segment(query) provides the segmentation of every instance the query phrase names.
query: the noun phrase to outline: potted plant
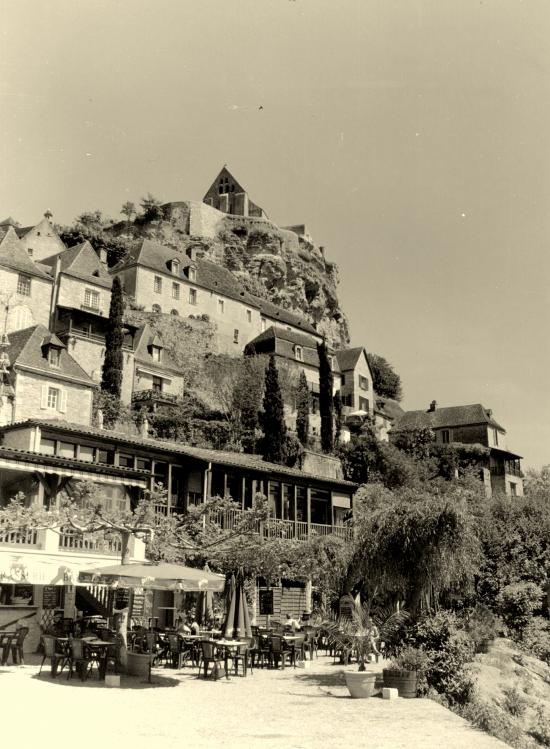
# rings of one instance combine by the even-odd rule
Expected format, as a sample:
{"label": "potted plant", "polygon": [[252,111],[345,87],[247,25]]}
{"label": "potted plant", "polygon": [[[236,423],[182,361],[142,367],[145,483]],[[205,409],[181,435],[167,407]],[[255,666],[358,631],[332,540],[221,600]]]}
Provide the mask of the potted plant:
{"label": "potted plant", "polygon": [[383,620],[370,616],[370,607],[366,604],[362,606],[357,600],[349,616],[341,617],[324,624],[330,641],[340,653],[342,662],[347,665],[355,653],[358,666],[357,670],[345,670],[344,675],[351,698],[364,698],[369,697],[374,693],[376,680],[381,674],[374,671],[367,671],[365,664],[374,646],[376,649],[376,629],[380,639],[384,639],[407,618],[408,614],[404,611],[392,613]]}
{"label": "potted plant", "polygon": [[474,609],[469,617],[466,629],[476,648],[476,652],[481,653],[488,653],[496,635],[499,621],[497,616],[485,605],[479,604]]}
{"label": "potted plant", "polygon": [[419,676],[425,671],[428,661],[426,653],[422,649],[411,647],[406,647],[390,662],[389,668],[383,669],[384,688],[396,688],[400,697],[408,698],[412,698],[417,696]]}

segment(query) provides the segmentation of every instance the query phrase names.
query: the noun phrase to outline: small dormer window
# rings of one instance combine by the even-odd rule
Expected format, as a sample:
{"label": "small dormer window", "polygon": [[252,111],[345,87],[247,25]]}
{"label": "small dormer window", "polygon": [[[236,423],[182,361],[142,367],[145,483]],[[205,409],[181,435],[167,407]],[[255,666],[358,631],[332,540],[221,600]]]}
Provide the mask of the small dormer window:
{"label": "small dormer window", "polygon": [[31,296],[31,278],[23,274],[18,274],[17,291],[18,294],[24,296]]}
{"label": "small dormer window", "polygon": [[33,248],[28,248],[28,254],[31,258],[32,257],[34,252]]}
{"label": "small dormer window", "polygon": [[190,281],[196,281],[196,268],[192,266],[188,268],[188,277]]}
{"label": "small dormer window", "polygon": [[300,346],[296,345],[294,350],[295,352],[295,359],[299,361],[303,361],[303,348]]}
{"label": "small dormer window", "polygon": [[51,367],[59,368],[60,364],[60,355],[61,351],[58,347],[50,346],[48,353],[48,361]]}
{"label": "small dormer window", "polygon": [[171,261],[171,270],[172,274],[177,275],[179,274],[180,264],[179,260],[175,259]]}
{"label": "small dormer window", "polygon": [[153,361],[158,362],[160,363],[161,359],[161,347],[153,345],[152,347],[151,345],[151,356],[153,360]]}

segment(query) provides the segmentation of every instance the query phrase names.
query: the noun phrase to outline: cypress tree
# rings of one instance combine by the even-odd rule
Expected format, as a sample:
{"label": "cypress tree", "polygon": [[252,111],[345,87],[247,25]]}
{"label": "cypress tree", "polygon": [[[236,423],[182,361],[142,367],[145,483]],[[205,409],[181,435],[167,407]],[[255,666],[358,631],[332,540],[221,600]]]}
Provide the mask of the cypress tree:
{"label": "cypress tree", "polygon": [[274,354],[271,355],[266,369],[264,398],[263,403],[263,412],[261,416],[261,424],[264,435],[262,452],[264,460],[277,463],[284,463],[285,457],[285,448],[287,435],[284,417],[284,406]]}
{"label": "cypress tree", "polygon": [[340,443],[341,432],[342,428],[343,414],[342,405],[342,401],[339,391],[334,396],[333,400],[335,420],[334,439],[334,446],[338,447]]}
{"label": "cypress tree", "polygon": [[123,355],[122,351],[123,339],[123,320],[124,304],[121,284],[119,278],[115,276],[112,286],[109,316],[105,339],[106,349],[102,372],[101,390],[115,397],[120,400],[123,369]]}
{"label": "cypress tree", "polygon": [[310,392],[304,370],[302,370],[300,374],[297,392],[297,407],[296,428],[297,436],[302,445],[306,446],[309,435],[309,422],[310,400]]}
{"label": "cypress tree", "polygon": [[323,339],[323,342],[317,344],[317,348],[319,360],[319,401],[321,424],[321,447],[323,452],[328,453],[332,452],[334,443],[333,434],[333,376],[326,343]]}

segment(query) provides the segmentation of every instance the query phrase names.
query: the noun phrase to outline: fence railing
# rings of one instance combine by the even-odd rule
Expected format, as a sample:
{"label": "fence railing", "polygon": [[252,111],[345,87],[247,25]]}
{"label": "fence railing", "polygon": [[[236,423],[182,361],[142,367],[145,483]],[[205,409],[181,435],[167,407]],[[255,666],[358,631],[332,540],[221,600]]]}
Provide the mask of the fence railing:
{"label": "fence railing", "polygon": [[106,532],[90,533],[82,533],[72,528],[64,527],[60,529],[59,540],[59,549],[69,551],[84,551],[90,553],[95,553],[120,555],[122,551],[122,541],[119,535],[112,535]]}
{"label": "fence railing", "polygon": [[24,546],[38,546],[38,530],[28,529],[23,530],[16,530],[0,532],[0,544],[4,544]]}
{"label": "fence railing", "polygon": [[[304,521],[298,521],[269,518],[264,521],[256,521],[251,529],[253,533],[258,533],[267,539],[289,539],[304,540],[313,535],[327,536],[334,535],[350,541],[352,537],[352,529],[344,526],[336,526],[310,523],[308,531],[308,523]],[[226,510],[220,510],[210,515],[210,520],[225,530],[234,530],[241,522],[243,518],[243,511],[238,509],[230,509]]]}

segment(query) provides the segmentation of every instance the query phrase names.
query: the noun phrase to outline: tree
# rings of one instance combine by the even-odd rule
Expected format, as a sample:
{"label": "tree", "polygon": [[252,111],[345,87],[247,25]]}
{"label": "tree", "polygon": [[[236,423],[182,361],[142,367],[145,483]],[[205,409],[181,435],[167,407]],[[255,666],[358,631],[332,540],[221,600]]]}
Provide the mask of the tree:
{"label": "tree", "polygon": [[155,197],[150,193],[139,202],[143,212],[143,219],[147,221],[159,220],[163,218],[162,204],[160,200]]}
{"label": "tree", "polygon": [[79,224],[88,229],[95,230],[102,230],[105,225],[106,221],[100,210],[95,210],[82,213],[76,219],[76,223]]}
{"label": "tree", "polygon": [[132,217],[136,212],[136,208],[134,202],[128,201],[123,204],[121,209],[121,213],[126,216],[128,224],[130,222]]}
{"label": "tree", "polygon": [[303,446],[307,446],[309,434],[309,419],[310,401],[311,395],[304,370],[301,369],[296,397],[297,403],[296,430],[298,438]]}
{"label": "tree", "polygon": [[338,447],[340,443],[343,420],[343,407],[341,395],[338,391],[334,396],[333,403],[334,403],[335,425],[334,439],[335,447]]}
{"label": "tree", "polygon": [[109,318],[105,340],[105,355],[102,373],[101,389],[120,400],[123,371],[123,358],[122,347],[124,338],[122,329],[123,323],[124,304],[120,279],[115,275],[112,286]]}
{"label": "tree", "polygon": [[321,424],[321,446],[324,453],[331,453],[334,445],[333,426],[333,378],[331,364],[328,354],[326,343],[324,340],[316,345],[319,359],[319,385],[320,391],[319,401]]}
{"label": "tree", "polygon": [[394,370],[391,364],[384,358],[376,354],[368,353],[367,357],[373,380],[373,388],[378,395],[399,401],[403,398],[401,378]]}
{"label": "tree", "polygon": [[265,387],[263,403],[263,410],[260,420],[263,433],[262,446],[262,452],[264,460],[276,463],[285,463],[285,446],[287,434],[284,416],[284,406],[279,381],[278,373],[275,361],[275,357],[271,354],[265,376]]}

